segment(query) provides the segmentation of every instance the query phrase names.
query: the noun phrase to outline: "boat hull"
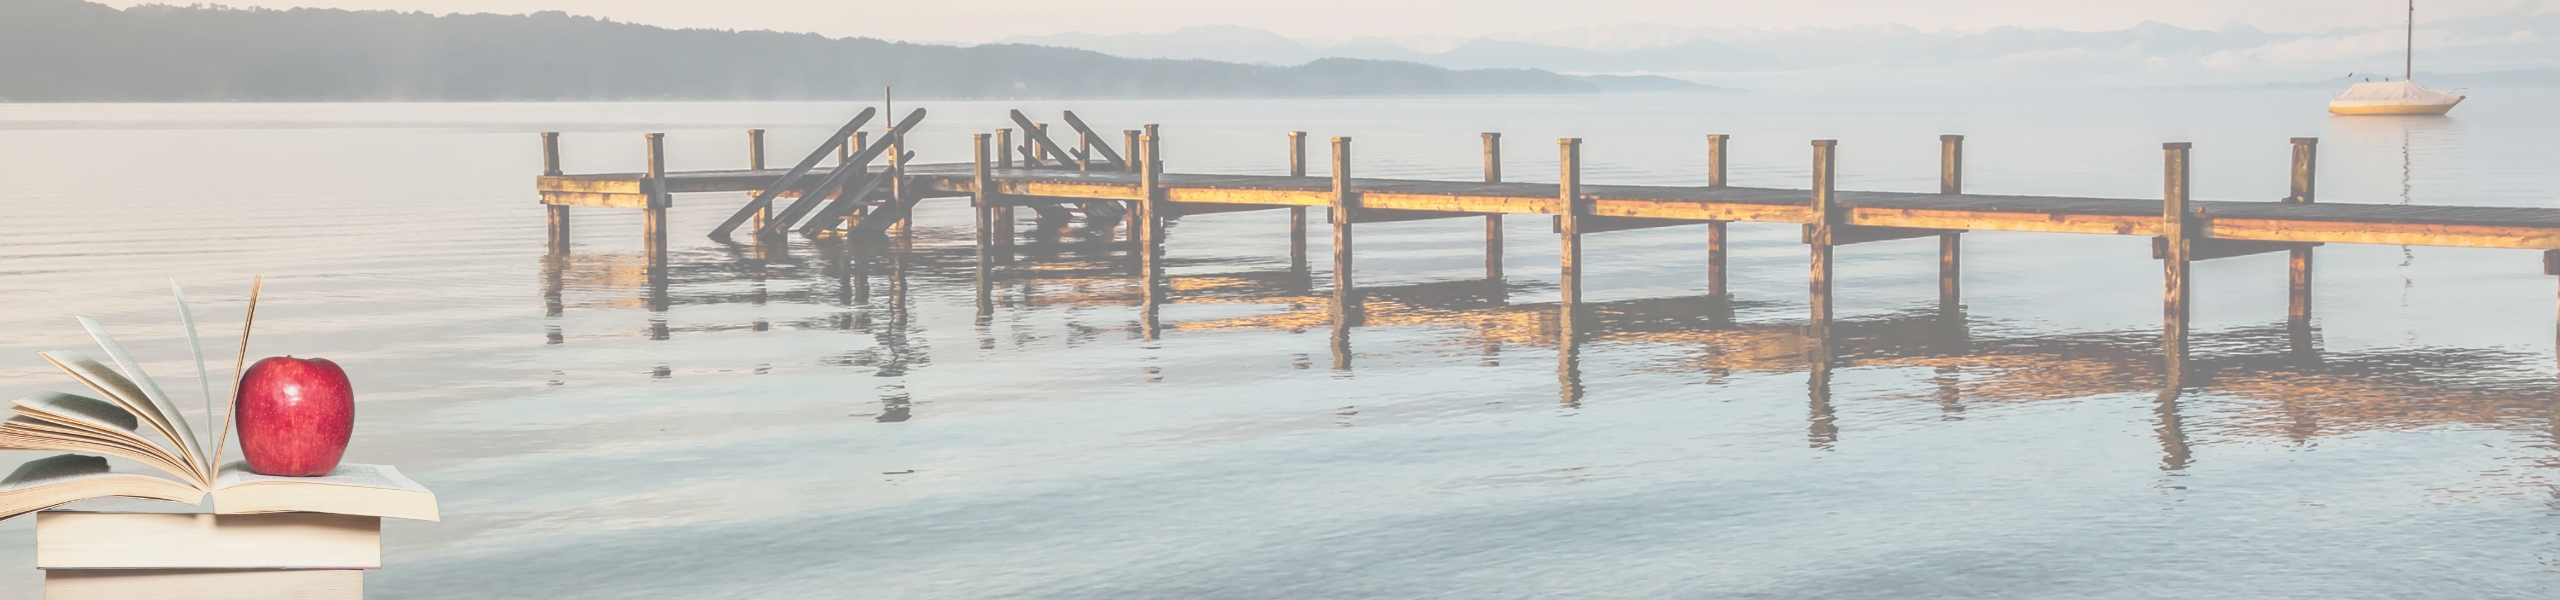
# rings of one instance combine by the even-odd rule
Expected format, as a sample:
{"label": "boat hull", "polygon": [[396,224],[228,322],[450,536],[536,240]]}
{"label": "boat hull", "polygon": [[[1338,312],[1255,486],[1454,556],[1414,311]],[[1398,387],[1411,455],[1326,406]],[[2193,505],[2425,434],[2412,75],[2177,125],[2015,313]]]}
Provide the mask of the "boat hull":
{"label": "boat hull", "polygon": [[2350,105],[2344,106],[2333,104],[2329,106],[2329,112],[2338,115],[2444,115],[2460,103],[2460,99],[2452,103],[2440,104],[2400,104],[2378,105]]}

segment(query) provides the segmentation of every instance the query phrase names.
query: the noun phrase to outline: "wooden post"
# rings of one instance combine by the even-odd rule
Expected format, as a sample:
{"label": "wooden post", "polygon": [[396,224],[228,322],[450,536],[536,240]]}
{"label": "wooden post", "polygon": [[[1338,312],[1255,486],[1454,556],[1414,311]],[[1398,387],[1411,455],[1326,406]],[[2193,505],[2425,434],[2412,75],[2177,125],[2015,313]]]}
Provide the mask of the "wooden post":
{"label": "wooden post", "polygon": [[1833,228],[1843,219],[1834,196],[1834,169],[1836,165],[1836,140],[1813,140],[1814,152],[1812,199],[1813,218],[1810,239],[1811,252],[1810,291],[1812,331],[1816,337],[1827,339],[1828,327],[1833,315],[1831,280],[1834,272],[1832,236]]}
{"label": "wooden post", "polygon": [[541,132],[544,165],[543,176],[557,176],[563,174],[560,163],[560,152],[558,142],[559,132]]}
{"label": "wooden post", "polygon": [[[1726,221],[1710,221],[1709,226],[1708,294],[1712,297],[1727,297],[1728,234]],[[1729,134],[1709,134],[1708,138],[1708,187],[1725,187],[1727,183],[1727,161]]]}
{"label": "wooden post", "polygon": [[[1121,148],[1126,149],[1134,156],[1142,134],[1140,130],[1123,130],[1123,143]],[[1133,157],[1120,165],[1123,172],[1139,172],[1136,163],[1137,159]]]}
{"label": "wooden post", "polygon": [[[2560,250],[2546,250],[2543,254],[2543,264],[2546,275],[2560,276]],[[2555,426],[2560,426],[2560,412],[2555,412],[2552,417],[2555,421]],[[2560,337],[2555,337],[2555,348],[2560,348]]]}
{"label": "wooden post", "polygon": [[[997,251],[996,258],[998,263],[1009,263],[1014,259],[1012,247],[1016,237],[1014,213],[1014,207],[1010,206],[995,207],[993,215],[994,245]],[[996,131],[994,141],[997,168],[1008,169],[1013,167],[1013,146],[1011,141],[1013,129],[1001,128]]]}
{"label": "wooden post", "polygon": [[644,250],[651,265],[663,265],[666,259],[668,240],[666,228],[667,207],[670,203],[665,184],[664,133],[650,133],[646,135],[647,151],[647,184],[644,189],[647,201],[643,212]]}
{"label": "wooden post", "polygon": [[1029,148],[1030,155],[1036,159],[1047,157],[1049,152],[1054,150],[1041,143],[1041,140],[1048,139],[1047,135],[1049,128],[1047,123],[1033,123],[1039,135],[1031,136],[1031,131],[1026,131],[1027,141]]}
{"label": "wooden post", "polygon": [[[1303,273],[1309,270],[1306,248],[1306,208],[1301,206],[1292,206],[1289,210],[1291,271]],[[1292,131],[1287,134],[1289,138],[1289,161],[1290,177],[1306,177],[1306,131]]]}
{"label": "wooden post", "polygon": [[[852,143],[847,146],[868,147],[868,132],[862,131],[853,132]],[[838,165],[841,166],[850,159],[848,157],[840,157]],[[895,161],[895,154],[896,148],[891,148],[891,160]],[[842,193],[851,193],[858,190],[838,190]]]}
{"label": "wooden post", "polygon": [[1728,243],[1728,230],[1726,221],[1710,221],[1709,225],[1708,256],[1708,293],[1710,297],[1725,298],[1730,294],[1727,285]]}
{"label": "wooden post", "polygon": [[[548,203],[545,207],[548,224],[548,246],[550,254],[565,256],[570,250],[570,221],[569,206]],[[558,141],[559,132],[543,132],[541,135],[544,166],[543,176],[557,176],[562,174]]]}
{"label": "wooden post", "polygon": [[1560,209],[1558,221],[1561,238],[1560,313],[1561,339],[1568,351],[1577,347],[1582,333],[1578,324],[1581,309],[1582,227],[1581,218],[1587,211],[1580,188],[1580,145],[1582,140],[1578,138],[1563,138],[1558,141],[1560,161],[1559,192]]}
{"label": "wooden post", "polygon": [[[2313,248],[2301,247],[2290,250],[2289,322],[2306,325],[2311,317],[2312,305],[2311,288],[2312,284]],[[2316,146],[2318,138],[2292,138],[2291,194],[2285,201],[2295,203],[2311,203],[2315,201],[2316,173]]]}
{"label": "wooden post", "polygon": [[981,317],[991,316],[992,310],[990,268],[993,261],[994,223],[995,210],[989,134],[980,133],[971,135],[973,150],[973,203],[977,235],[976,245],[977,261],[975,266],[977,314]]}
{"label": "wooden post", "polygon": [[1079,145],[1077,152],[1077,170],[1081,172],[1090,172],[1092,148],[1092,136],[1079,131],[1078,141]]}
{"label": "wooden post", "polygon": [[2191,279],[2190,272],[2194,222],[2189,204],[2191,185],[2189,174],[2191,143],[2164,143],[2164,211],[2160,234],[2165,239],[2164,266],[2164,342],[2165,371],[2173,391],[2185,379],[2186,339],[2190,310]]}
{"label": "wooden post", "polygon": [[1167,299],[1167,286],[1164,277],[1165,239],[1163,193],[1161,185],[1160,140],[1156,125],[1149,124],[1133,153],[1143,158],[1138,160],[1142,197],[1132,213],[1144,215],[1139,221],[1141,269],[1144,280],[1144,322],[1146,339],[1157,339],[1161,331],[1157,316],[1159,308]]}
{"label": "wooden post", "polygon": [[[1960,305],[1961,274],[1960,276],[1961,232],[1949,232],[1940,235],[1939,278],[1941,312],[1954,312]],[[1941,194],[1953,195],[1962,193],[1963,154],[1963,135],[1941,135]]]}
{"label": "wooden post", "polygon": [[1001,168],[1013,168],[1013,154],[1014,148],[1011,142],[1013,129],[1009,128],[998,128],[995,133],[996,157],[996,167]]}
{"label": "wooden post", "polygon": [[[748,129],[748,160],[750,170],[761,171],[765,169],[765,129]],[[751,219],[755,231],[763,231],[771,217],[772,207],[770,202],[756,208]],[[757,194],[750,194],[751,198]]]}
{"label": "wooden post", "polygon": [[1806,350],[1809,368],[1809,444],[1816,448],[1827,448],[1839,440],[1835,409],[1831,401],[1831,377],[1838,358],[1831,344],[1830,326],[1833,315],[1831,280],[1833,276],[1833,229],[1843,218],[1835,197],[1836,140],[1813,140],[1814,158],[1811,206],[1814,214],[1808,239],[1811,250],[1810,286],[1811,318],[1806,333],[1810,340]]}
{"label": "wooden post", "polygon": [[986,134],[972,134],[973,158],[972,203],[976,220],[976,247],[982,270],[988,261],[993,241],[993,218],[995,198],[989,147],[990,136]]}
{"label": "wooden post", "polygon": [[[897,136],[894,129],[886,134],[889,138],[884,140],[889,146],[886,152],[888,160],[885,174],[888,178],[883,187],[888,189],[890,202],[903,203],[907,200],[907,183],[903,175],[905,152],[902,136]],[[902,252],[906,243],[911,241],[912,210],[909,210],[890,226],[889,232],[900,239]],[[849,214],[848,219],[857,218]]]}
{"label": "wooden post", "polygon": [[1709,176],[1708,187],[1727,187],[1727,163],[1729,134],[1711,134],[1707,136],[1709,143]]}
{"label": "wooden post", "polygon": [[1362,315],[1361,299],[1353,284],[1353,258],[1352,213],[1358,206],[1358,197],[1351,189],[1351,137],[1333,137],[1331,216],[1333,232],[1333,319],[1338,326],[1349,326],[1359,321]]}
{"label": "wooden post", "polygon": [[[1486,252],[1485,257],[1486,279],[1498,282],[1504,278],[1504,261],[1503,216],[1498,213],[1485,215],[1485,234]],[[1484,172],[1485,182],[1496,183],[1503,181],[1500,143],[1501,133],[1487,132],[1482,134]]]}

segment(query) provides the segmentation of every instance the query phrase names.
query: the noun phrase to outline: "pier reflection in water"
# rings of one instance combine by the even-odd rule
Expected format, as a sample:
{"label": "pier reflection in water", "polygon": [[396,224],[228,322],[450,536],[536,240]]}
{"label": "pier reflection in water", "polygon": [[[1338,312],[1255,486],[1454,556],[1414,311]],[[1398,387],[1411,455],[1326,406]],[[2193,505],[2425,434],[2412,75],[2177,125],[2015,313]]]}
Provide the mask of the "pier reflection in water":
{"label": "pier reflection in water", "polygon": [[[2155,329],[2043,334],[2028,325],[1976,318],[1960,305],[1943,303],[1813,325],[1769,316],[1788,312],[1789,303],[1712,295],[1589,302],[1570,312],[1554,302],[1517,302],[1515,296],[1552,290],[1552,284],[1463,279],[1364,287],[1356,321],[1338,320],[1309,270],[1238,270],[1217,260],[1170,259],[1189,274],[1156,278],[1177,315],[1199,307],[1224,307],[1201,313],[1246,315],[1163,318],[1164,305],[1148,302],[1134,243],[1116,235],[1117,220],[1088,229],[1081,223],[1042,222],[1026,228],[1011,257],[982,262],[960,229],[929,229],[882,238],[840,238],[677,251],[656,268],[640,254],[545,255],[543,304],[549,317],[580,309],[645,309],[644,336],[661,342],[688,334],[772,328],[767,321],[670,327],[665,313],[675,306],[798,303],[832,308],[825,317],[778,324],[786,328],[840,330],[870,335],[877,347],[819,359],[894,380],[931,365],[924,325],[910,318],[915,285],[974,289],[978,347],[991,350],[1002,343],[993,325],[1008,311],[1117,307],[1137,309],[1128,323],[1070,324],[1073,338],[1143,344],[1151,336],[1228,331],[1324,332],[1335,372],[1357,371],[1356,340],[1364,329],[1418,328],[1480,354],[1482,366],[1499,367],[1508,355],[1554,353],[1559,403],[1571,409],[1589,401],[1585,357],[1616,352],[1653,356],[1636,370],[1683,375],[1709,385],[1737,376],[1801,372],[1807,377],[1806,441],[1818,449],[1858,433],[1839,413],[1834,375],[1855,370],[1925,373],[1921,390],[1859,395],[1854,401],[1926,402],[1960,421],[1970,405],[2069,400],[2125,393],[2154,393],[2161,468],[2176,471],[2197,461],[2182,413],[2201,397],[2221,405],[2215,423],[2222,433],[2303,441],[2374,430],[2410,430],[2451,424],[2549,430],[2560,420],[2554,410],[2555,384],[2529,366],[2547,358],[2510,350],[2426,346],[2328,353],[2311,323],[2288,320],[2201,333],[2184,373],[2165,372]],[[879,385],[877,421],[894,422],[918,417],[902,384]],[[569,339],[555,322],[543,332],[551,345]],[[777,294],[771,283],[800,282]]]}

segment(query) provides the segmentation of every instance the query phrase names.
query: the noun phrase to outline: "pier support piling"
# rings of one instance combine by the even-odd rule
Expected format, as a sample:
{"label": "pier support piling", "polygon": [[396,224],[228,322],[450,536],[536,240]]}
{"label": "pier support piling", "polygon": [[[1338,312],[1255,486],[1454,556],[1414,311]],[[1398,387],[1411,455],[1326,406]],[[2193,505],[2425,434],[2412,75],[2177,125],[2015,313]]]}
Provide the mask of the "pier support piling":
{"label": "pier support piling", "polygon": [[[1503,263],[1504,259],[1503,216],[1497,213],[1485,215],[1485,236],[1486,250],[1485,259],[1486,279],[1498,282],[1504,278]],[[1488,183],[1498,183],[1502,181],[1502,161],[1500,145],[1501,134],[1496,132],[1482,132],[1484,180]]]}
{"label": "pier support piling", "polygon": [[1833,233],[1844,216],[1838,208],[1834,192],[1834,169],[1836,165],[1836,140],[1813,140],[1814,151],[1811,200],[1812,218],[1807,241],[1811,249],[1809,286],[1811,309],[1809,334],[1818,339],[1828,340],[1828,328],[1833,317],[1832,294],[1833,260],[1834,256]]}
{"label": "pier support piling", "polygon": [[[1016,237],[1014,207],[1008,205],[996,207],[993,212],[994,245],[996,250],[996,261],[1001,264],[1013,262]],[[1001,169],[1013,168],[1012,128],[1000,128],[995,131],[994,145],[995,167]]]}
{"label": "pier support piling", "polygon": [[1123,130],[1123,143],[1121,147],[1130,151],[1133,156],[1128,160],[1124,160],[1120,167],[1123,172],[1135,173],[1140,168],[1136,158],[1136,147],[1140,144],[1141,132],[1137,130]]}
{"label": "pier support piling", "polygon": [[1727,286],[1728,240],[1728,223],[1724,221],[1710,221],[1708,225],[1708,295],[1714,298],[1729,299],[1729,291]]}
{"label": "pier support piling", "polygon": [[[2289,297],[2288,322],[2298,325],[2307,325],[2311,316],[2312,306],[2311,288],[2312,284],[2313,250],[2310,246],[2290,249],[2289,274]],[[2292,138],[2292,161],[2290,171],[2291,193],[2285,201],[2291,203],[2314,203],[2315,197],[2317,138]]]}
{"label": "pier support piling", "polygon": [[[1728,233],[1726,221],[1710,221],[1708,247],[1708,295],[1715,298],[1727,298]],[[1711,134],[1707,136],[1708,142],[1708,186],[1718,188],[1727,186],[1727,155],[1729,134]]]}
{"label": "pier support piling", "polygon": [[[570,207],[562,204],[546,204],[548,239],[547,247],[551,255],[564,256],[570,252]],[[543,176],[562,176],[557,132],[543,132],[541,136],[544,167]]]}
{"label": "pier support piling", "polygon": [[[2544,271],[2546,275],[2560,276],[2560,250],[2544,250],[2543,255],[2543,261]],[[2555,347],[2560,349],[2560,330],[2556,330]],[[2560,413],[2555,413],[2554,420],[2560,420]]]}
{"label": "pier support piling", "polygon": [[[748,161],[750,170],[761,171],[765,169],[765,129],[748,129]],[[767,223],[771,219],[772,207],[771,203],[765,203],[756,207],[752,217],[752,226],[755,231],[764,231],[767,227]],[[751,198],[756,194],[750,194]]]}
{"label": "pier support piling", "polygon": [[665,264],[668,247],[667,224],[667,210],[671,202],[667,192],[663,133],[650,133],[646,135],[647,151],[647,164],[646,205],[643,212],[644,251],[653,267]]}
{"label": "pier support piling", "polygon": [[1333,233],[1333,320],[1340,328],[1355,325],[1363,316],[1362,300],[1353,282],[1353,211],[1357,210],[1359,197],[1351,190],[1351,137],[1333,137],[1332,142],[1332,191],[1330,201],[1330,217]]}
{"label": "pier support piling", "polygon": [[971,135],[973,154],[972,187],[973,213],[976,219],[976,301],[977,315],[982,318],[992,315],[991,268],[994,258],[994,224],[995,208],[989,134],[980,133]]}
{"label": "pier support piling", "polygon": [[[1961,307],[1961,232],[1940,233],[1939,278],[1940,308],[1942,312],[1954,312]],[[1953,195],[1962,193],[1964,135],[1941,135],[1941,194]]]}
{"label": "pier support piling", "polygon": [[2165,241],[2163,256],[2164,268],[2164,315],[2163,334],[2164,370],[2172,390],[2181,386],[2186,374],[2187,338],[2190,310],[2192,247],[2195,222],[2189,203],[2191,188],[2189,170],[2192,144],[2184,142],[2164,143],[2163,218],[2160,235]]}
{"label": "pier support piling", "polygon": [[[1292,205],[1289,209],[1290,237],[1290,270],[1295,273],[1306,273],[1310,268],[1307,256],[1306,231],[1306,207]],[[1288,133],[1289,143],[1289,174],[1293,177],[1306,177],[1306,131],[1292,131]]]}
{"label": "pier support piling", "polygon": [[1161,328],[1158,316],[1160,306],[1167,301],[1168,292],[1163,261],[1165,257],[1165,216],[1161,181],[1160,138],[1156,124],[1145,125],[1145,132],[1139,139],[1136,151],[1142,197],[1132,212],[1144,216],[1137,221],[1144,290],[1143,303],[1145,339],[1153,340],[1159,337]]}
{"label": "pier support piling", "polygon": [[1558,140],[1560,165],[1558,226],[1561,235],[1560,262],[1560,294],[1559,321],[1561,329],[1561,340],[1569,357],[1561,367],[1571,368],[1570,352],[1577,351],[1582,332],[1579,322],[1582,310],[1582,244],[1583,216],[1589,211],[1582,196],[1580,182],[1580,138],[1563,138]]}

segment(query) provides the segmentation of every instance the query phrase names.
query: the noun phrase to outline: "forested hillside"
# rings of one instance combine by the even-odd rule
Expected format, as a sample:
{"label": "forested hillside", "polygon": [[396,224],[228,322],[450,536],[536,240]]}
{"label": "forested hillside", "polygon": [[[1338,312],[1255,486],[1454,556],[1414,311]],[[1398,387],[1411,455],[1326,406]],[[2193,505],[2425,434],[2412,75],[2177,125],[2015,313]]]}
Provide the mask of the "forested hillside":
{"label": "forested hillside", "polygon": [[1288,67],[1203,61],[1130,59],[1066,48],[1004,44],[961,47],[764,31],[672,29],[549,12],[521,15],[151,6],[122,10],[77,0],[0,0],[0,101],[487,101],[510,100],[781,100],[869,98],[894,85],[900,96],[926,98],[1250,97],[1588,93],[1607,87],[1680,88],[1676,80],[1594,80],[1537,70],[1451,70],[1405,62],[1332,59]]}

